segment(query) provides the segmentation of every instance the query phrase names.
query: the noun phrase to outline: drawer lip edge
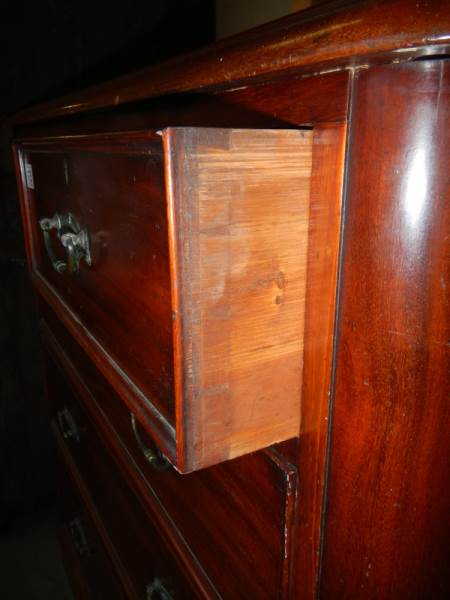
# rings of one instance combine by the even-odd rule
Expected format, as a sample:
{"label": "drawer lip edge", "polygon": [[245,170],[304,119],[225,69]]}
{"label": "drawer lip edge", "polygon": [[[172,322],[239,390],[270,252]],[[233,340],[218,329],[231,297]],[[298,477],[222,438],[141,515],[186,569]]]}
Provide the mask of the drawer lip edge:
{"label": "drawer lip edge", "polygon": [[62,437],[55,422],[52,420],[50,425],[60,459],[77,489],[87,512],[92,521],[109,557],[115,568],[119,579],[127,594],[132,598],[137,599],[138,597],[135,589],[115,549],[114,545],[109,536],[105,526],[87,485]]}
{"label": "drawer lip edge", "polygon": [[124,138],[131,141],[147,143],[155,142],[162,145],[162,138],[159,130],[148,128],[146,129],[118,131],[72,135],[45,136],[34,138],[27,137],[15,138],[12,143],[16,147],[19,152],[30,150],[36,152],[39,147],[44,148],[48,146],[59,150],[63,148],[77,149],[79,143],[83,144],[82,149],[86,148],[86,142],[92,140],[94,149],[96,143],[116,142],[126,153],[133,153],[133,148],[123,143]]}
{"label": "drawer lip edge", "polygon": [[[219,594],[200,563],[191,550],[183,536],[161,504],[160,509],[161,519],[165,525],[165,529],[169,528],[174,533],[170,537],[172,541],[169,548],[174,560],[186,578],[198,593],[203,594],[205,598],[222,598]],[[52,419],[51,428],[64,464],[81,493],[85,491],[88,502],[83,495],[83,499],[86,506],[90,501],[89,511],[92,507],[101,525],[103,524],[101,517],[96,508],[96,504],[92,497],[70,449],[62,437],[56,423]],[[150,517],[141,500],[138,496],[135,488],[132,484],[129,491],[137,498],[151,523],[159,532],[163,533],[159,522]],[[103,532],[114,553],[114,543],[110,541],[105,527]],[[123,466],[116,461],[116,457],[111,456],[118,470],[123,472]],[[179,548],[179,544],[173,541],[173,537],[179,538],[180,543],[186,548]],[[98,436],[97,423],[92,423]],[[137,475],[144,481],[146,480],[139,471]],[[103,539],[102,532],[98,532],[107,547],[107,543]],[[105,446],[109,454],[110,450],[109,444]],[[97,520],[90,514],[93,521],[97,524]],[[159,498],[155,495],[156,502],[160,503]],[[92,414],[87,416],[92,422]],[[134,588],[130,582],[129,587]],[[78,485],[80,480],[82,485]]]}
{"label": "drawer lip edge", "polygon": [[[155,439],[163,452],[173,464],[176,458],[176,433],[175,429],[156,408],[140,389],[117,364],[96,339],[85,327],[48,281],[38,272],[33,269],[31,273],[31,278],[35,288],[42,300],[53,309],[59,319],[82,348],[128,407],[138,415],[144,411],[147,419],[152,425],[150,433]],[[112,372],[128,393],[121,392],[111,379]],[[42,320],[47,331],[52,335],[50,327]]]}
{"label": "drawer lip edge", "polygon": [[[94,395],[91,400],[78,398],[90,421],[119,468],[129,480],[134,494],[146,498],[141,500],[150,516],[157,514],[155,522],[163,522],[162,527],[173,532],[169,537],[175,536],[175,545],[174,552],[185,557],[190,556],[188,570],[201,571],[201,581],[208,580],[208,589],[213,590],[220,597],[201,560],[191,547],[182,530],[174,520],[171,512],[160,495],[137,462],[108,416],[97,403]],[[270,469],[276,471],[277,485],[283,488],[280,506],[282,513],[281,550],[278,574],[281,598],[288,598],[292,579],[292,559],[294,551],[295,511],[298,488],[298,470],[285,455],[271,447],[260,451],[262,459],[266,460]],[[59,340],[55,339],[55,347],[47,347],[65,374],[68,367],[74,370],[74,376],[84,381],[83,376],[73,363],[71,358],[67,357],[67,367],[64,363],[66,353],[60,346]],[[77,388],[77,384],[71,381],[72,375],[67,373],[68,380]],[[51,337],[54,336],[47,325]]]}

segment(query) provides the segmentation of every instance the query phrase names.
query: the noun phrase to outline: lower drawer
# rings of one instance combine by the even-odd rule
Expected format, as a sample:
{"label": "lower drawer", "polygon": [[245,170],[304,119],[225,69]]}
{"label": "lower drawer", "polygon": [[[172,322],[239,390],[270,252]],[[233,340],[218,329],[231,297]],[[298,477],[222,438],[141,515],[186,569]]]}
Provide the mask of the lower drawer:
{"label": "lower drawer", "polygon": [[76,600],[97,600],[104,597],[110,600],[126,600],[125,592],[119,580],[114,575],[113,566],[88,512],[80,496],[76,486],[63,466],[60,462],[59,475],[59,487],[61,500],[62,516],[58,534],[66,570]]}
{"label": "lower drawer", "polygon": [[[81,407],[93,416],[105,442],[128,471],[130,481],[149,503],[160,502],[220,595],[225,598],[251,598],[266,599],[284,598],[289,595],[291,548],[290,544],[297,482],[296,469],[273,451],[263,451],[193,473],[181,475],[170,467],[162,472],[149,464],[134,434],[129,412],[115,393],[101,377],[92,364],[56,321],[44,336],[52,354],[63,367],[81,402],[71,409],[76,420],[83,419],[78,413]],[[142,444],[154,449],[154,445],[144,434],[137,421],[134,426]],[[58,410],[67,405],[64,400]],[[78,444],[72,443],[76,453]]]}
{"label": "lower drawer", "polygon": [[[62,464],[74,482],[108,554],[127,597],[136,600],[159,600],[180,599],[187,600],[199,597],[188,582],[155,526],[150,521],[139,500],[132,492],[111,458],[96,436],[88,421],[77,415],[77,429],[67,416],[62,429],[53,421],[52,426]],[[60,396],[69,401],[73,393],[56,367],[51,364],[53,375],[47,378],[47,386],[50,401],[57,401]],[[79,524],[72,522],[77,537],[81,539]],[[108,597],[102,595],[97,598]]]}

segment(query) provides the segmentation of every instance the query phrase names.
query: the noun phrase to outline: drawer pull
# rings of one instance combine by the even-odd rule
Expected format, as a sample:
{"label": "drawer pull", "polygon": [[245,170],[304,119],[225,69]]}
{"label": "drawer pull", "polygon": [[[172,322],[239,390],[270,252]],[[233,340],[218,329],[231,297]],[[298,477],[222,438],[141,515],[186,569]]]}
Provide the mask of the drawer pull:
{"label": "drawer pull", "polygon": [[72,439],[78,442],[80,441],[80,437],[78,428],[74,418],[70,411],[66,408],[65,408],[57,412],[57,418],[59,427],[63,437],[67,440]]}
{"label": "drawer pull", "polygon": [[146,588],[146,600],[172,600],[172,596],[165,587],[159,579],[156,576],[152,582],[152,583],[148,584]]}
{"label": "drawer pull", "polygon": [[76,517],[70,521],[68,525],[72,540],[77,551],[81,558],[82,557],[88,556],[92,553],[89,546],[84,529],[81,522],[80,518]]}
{"label": "drawer pull", "polygon": [[[86,228],[82,228],[75,218],[71,213],[64,215],[55,214],[51,219],[47,218],[43,218],[39,222],[40,227],[43,232],[45,246],[53,267],[60,274],[66,271],[71,274],[78,273],[80,262],[83,258],[88,266],[92,265],[88,233]],[[51,229],[56,229],[57,236],[66,252],[67,258],[66,262],[57,258],[53,251],[50,233]]]}
{"label": "drawer pull", "polygon": [[144,456],[149,463],[158,471],[162,471],[166,470],[169,466],[169,462],[163,454],[158,450],[153,450],[147,447],[143,442],[138,431],[136,419],[134,414],[130,412],[131,423],[135,438],[138,445]]}

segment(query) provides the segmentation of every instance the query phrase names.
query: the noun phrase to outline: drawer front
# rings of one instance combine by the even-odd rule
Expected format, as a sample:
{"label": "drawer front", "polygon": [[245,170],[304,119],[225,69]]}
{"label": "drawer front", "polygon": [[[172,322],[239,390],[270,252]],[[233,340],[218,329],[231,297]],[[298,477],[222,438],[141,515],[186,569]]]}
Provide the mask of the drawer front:
{"label": "drawer front", "polygon": [[97,600],[101,598],[108,598],[108,600],[126,600],[125,592],[119,580],[114,574],[114,569],[92,521],[85,507],[77,489],[63,465],[59,462],[59,485],[62,513],[62,521],[58,534],[66,570],[70,580],[73,593],[78,600]]}
{"label": "drawer front", "polygon": [[[83,325],[76,331],[92,354],[115,379],[134,382],[139,391],[133,402],[141,397],[150,398],[160,422],[174,423],[173,359],[171,292],[166,205],[164,186],[164,165],[161,136],[151,133],[139,135],[88,136],[79,140],[30,143],[21,147],[21,159],[25,175],[24,186],[29,248],[33,274],[39,290],[48,296],[66,321]],[[68,251],[64,245],[77,225],[86,232],[90,263],[82,255],[77,273],[69,272]],[[55,265],[67,264],[62,273],[55,269]],[[47,225],[56,214],[62,218]],[[67,222],[68,214],[75,220],[76,224]],[[52,262],[47,246],[54,255]]]}
{"label": "drawer front", "polygon": [[[180,475],[172,467],[160,471],[147,461],[141,446],[154,450],[154,445],[139,425],[136,426],[139,440],[135,437],[130,419],[130,414],[115,393],[99,375],[88,359],[69,337],[64,337],[64,328],[58,327],[59,342],[50,331],[45,336],[52,353],[67,373],[82,405],[96,420],[110,449],[129,472],[130,481],[151,504],[157,497],[205,570],[220,594],[225,598],[274,598],[287,597],[289,588],[291,551],[290,539],[293,523],[293,511],[296,493],[296,470],[276,454],[268,451],[247,456],[187,475]],[[64,340],[64,351],[59,343]]]}
{"label": "drawer front", "polygon": [[170,127],[160,132],[134,132],[24,141],[17,145],[18,171],[29,258],[34,282],[40,293],[131,410],[139,413],[142,423],[178,471],[186,473],[214,465],[299,435],[311,167],[312,132],[292,130],[254,130]]}
{"label": "drawer front", "polygon": [[[52,425],[62,463],[81,491],[84,502],[95,517],[96,527],[103,541],[128,597],[142,600],[159,599],[187,599],[199,597],[188,582],[158,531],[149,519],[141,503],[131,490],[120,472],[99,440],[90,421],[75,399],[74,394],[64,375],[48,354],[46,358],[47,378],[47,387],[51,410],[56,410],[55,419]],[[62,400],[63,409],[57,408]]]}

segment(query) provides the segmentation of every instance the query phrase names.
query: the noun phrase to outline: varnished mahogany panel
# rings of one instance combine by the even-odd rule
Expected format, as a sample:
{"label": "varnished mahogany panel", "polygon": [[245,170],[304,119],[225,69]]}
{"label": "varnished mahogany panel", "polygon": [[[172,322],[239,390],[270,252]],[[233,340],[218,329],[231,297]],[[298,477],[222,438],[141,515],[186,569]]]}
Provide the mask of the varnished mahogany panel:
{"label": "varnished mahogany panel", "polygon": [[[280,449],[295,464],[301,464],[299,492],[301,498],[296,510],[292,493],[287,517],[286,557],[283,568],[285,574],[289,573],[289,564],[294,565],[294,598],[314,598],[316,591],[320,543],[322,497],[330,389],[332,348],[336,266],[338,251],[340,207],[346,127],[330,122],[346,119],[348,96],[348,73],[332,73],[311,79],[295,80],[256,86],[225,93],[220,96],[196,96],[165,99],[137,112],[100,115],[93,120],[79,120],[64,121],[50,129],[41,127],[40,134],[47,130],[60,134],[77,131],[147,126],[152,127],[174,121],[180,124],[188,123],[212,126],[275,126],[313,124],[313,157],[310,217],[310,242],[308,248],[308,282],[307,286],[304,360],[307,368],[303,370],[302,415],[300,454],[297,443],[284,444]],[[129,448],[136,448],[130,430],[125,426],[130,439]],[[288,590],[289,579],[284,579],[283,589]],[[111,408],[105,408],[106,414],[115,413]],[[137,453],[134,458],[139,462]]]}
{"label": "varnished mahogany panel", "polygon": [[304,599],[315,598],[317,593],[326,470],[327,441],[332,380],[333,352],[339,251],[340,243],[345,151],[347,139],[347,124],[318,124],[314,131],[312,180],[311,185],[310,224],[305,312],[304,361],[301,410],[301,429],[295,458],[291,459],[294,464],[299,465],[299,494],[295,538],[297,542],[294,597]]}
{"label": "varnished mahogany panel", "polygon": [[[33,170],[33,189],[24,180],[24,211],[28,226],[28,241],[32,271],[41,287],[47,287],[52,299],[75,323],[91,349],[99,354],[106,365],[117,365],[116,369],[137,384],[143,395],[148,398],[166,421],[174,423],[172,324],[170,274],[162,145],[160,136],[148,134],[137,136],[131,134],[124,138],[118,135],[63,139],[26,145],[21,148],[22,167]],[[91,268],[82,260],[79,274],[59,273],[52,267],[38,222],[41,218],[51,218],[56,213],[66,215],[70,213],[88,230],[92,259]],[[59,259],[65,260],[64,250],[54,230],[50,233],[54,251]]]}
{"label": "varnished mahogany panel", "polygon": [[[28,233],[29,260],[38,291],[46,299],[139,418],[151,428],[157,442],[181,472],[189,472],[297,436],[299,431],[311,157],[311,132],[295,130],[254,130],[191,128],[169,128],[162,131],[163,152],[159,134],[136,133],[101,135],[25,142],[19,146],[23,204]],[[50,261],[38,223],[56,214],[72,214],[89,233],[93,265],[82,262],[79,273],[56,272]],[[60,242],[55,234],[51,240],[60,261],[65,258]],[[167,205],[162,186],[164,168],[166,172]],[[27,179],[32,168],[34,181]]]}
{"label": "varnished mahogany panel", "polygon": [[184,94],[152,99],[138,105],[133,104],[103,111],[94,116],[82,113],[71,118],[42,123],[38,122],[16,127],[16,137],[64,136],[116,131],[128,131],[161,128],[172,126],[239,128],[291,128],[322,123],[341,122],[347,119],[347,84],[350,74],[346,71],[340,71],[309,78],[278,76],[263,84],[249,80],[245,86],[222,91],[212,91],[208,93]]}
{"label": "varnished mahogany panel", "polygon": [[58,462],[58,479],[59,495],[62,521],[58,529],[58,539],[60,543],[65,568],[69,578],[72,592],[77,600],[98,600],[102,598],[110,600],[126,600],[125,591],[113,570],[113,565],[110,560],[92,521],[84,506],[75,486],[66,470],[60,462]]}
{"label": "varnished mahogany panel", "polygon": [[430,44],[436,52],[445,52],[449,47],[450,15],[446,0],[429,0],[425,3],[414,0],[335,0],[297,13],[238,35],[197,51],[140,71],[22,112],[15,116],[15,122],[26,122],[56,118],[168,94],[234,85],[245,86],[249,79],[267,78],[276,73],[316,74],[321,71],[340,69],[378,61],[402,60],[428,53]]}
{"label": "varnished mahogany panel", "polygon": [[[334,2],[188,56],[54,102],[18,116],[15,122],[38,122],[36,128],[21,129],[39,135],[49,127],[58,132],[120,128],[120,123],[138,123],[140,127],[171,125],[273,127],[279,122],[314,126],[313,172],[308,246],[304,361],[299,442],[282,444],[281,450],[298,462],[300,477],[296,527],[287,531],[296,541],[294,598],[312,598],[317,596],[321,531],[323,489],[328,493],[321,589],[322,598],[447,597],[448,481],[448,435],[442,430],[448,419],[448,306],[446,302],[448,251],[444,202],[448,203],[448,66],[442,61],[358,72],[353,68],[381,61],[404,61],[416,56],[449,52],[449,13],[446,1],[391,0],[350,3]],[[337,94],[323,86],[324,76],[314,76],[323,69],[349,69],[358,81],[349,102],[353,109],[348,150],[346,221],[342,230],[344,242],[338,335],[334,340],[335,299],[345,126],[323,122],[346,120],[346,73],[326,76],[336,81]],[[329,398],[333,396],[332,373],[336,374],[335,401],[332,413],[330,475],[327,487],[324,480]],[[188,90],[206,92],[197,98],[183,94],[158,100],[156,96]],[[58,116],[77,113],[79,119],[57,121]],[[101,107],[110,107],[102,117],[88,112]],[[337,343],[337,363],[333,363],[333,343]],[[290,80],[284,89],[279,73]],[[303,81],[290,79],[307,75]]]}
{"label": "varnished mahogany panel", "polygon": [[[293,463],[301,465],[299,487],[300,501],[295,508],[295,486],[290,486],[286,516],[288,525],[286,529],[283,589],[286,596],[289,586],[289,564],[293,565],[294,597],[310,599],[315,596],[320,543],[322,496],[330,387],[335,289],[333,283],[336,273],[345,132],[345,126],[334,122],[346,119],[348,98],[348,73],[340,72],[304,79],[276,81],[263,85],[255,85],[250,79],[247,88],[217,94],[171,97],[122,110],[111,111],[91,117],[85,116],[23,129],[23,133],[43,135],[47,133],[61,135],[115,130],[123,131],[129,128],[155,127],[168,124],[231,127],[276,127],[313,125],[313,157],[310,217],[310,242],[308,248],[308,283],[307,287],[304,360],[307,368],[303,369],[302,414],[302,432],[299,455],[298,440],[283,444],[280,449]],[[145,423],[145,414],[140,412],[141,423]],[[121,389],[122,397],[130,391]],[[132,438],[128,448],[135,448]],[[211,553],[205,552],[212,561]],[[289,482],[292,477],[286,472]]]}
{"label": "varnished mahogany panel", "polygon": [[164,540],[147,516],[140,501],[134,496],[126,482],[103,446],[99,441],[89,419],[81,409],[77,411],[77,404],[70,387],[57,365],[47,356],[48,366],[47,390],[50,402],[54,407],[69,407],[76,423],[78,437],[67,436],[67,422],[59,428],[54,420],[52,427],[56,439],[59,457],[72,480],[98,535],[102,540],[115,569],[115,573],[126,591],[126,598],[144,600],[150,597],[160,597],[155,591],[153,596],[149,596],[148,587],[162,584],[174,599],[192,599],[202,597],[191,586],[177,564],[176,559],[168,550]]}
{"label": "varnished mahogany panel", "polygon": [[450,62],[446,59],[375,68],[358,74],[353,100],[342,280],[331,445],[322,586],[322,598],[400,599],[449,598],[450,435],[447,428],[450,421],[450,347],[449,273],[450,139]]}
{"label": "varnished mahogany panel", "polygon": [[[44,341],[77,392],[78,401],[65,397],[56,400],[59,408],[68,404],[77,422],[86,422],[83,411],[89,412],[105,442],[123,466],[128,478],[143,500],[151,505],[161,501],[163,509],[156,507],[158,518],[165,511],[203,566],[219,592],[224,598],[260,598],[287,597],[289,591],[291,552],[291,534],[296,494],[296,470],[273,451],[255,454],[187,475],[180,475],[172,468],[159,472],[147,463],[134,437],[128,412],[113,390],[100,378],[88,359],[56,322],[52,320],[52,332],[44,325]],[[73,453],[83,465],[89,464],[89,452],[75,444]],[[140,429],[141,438],[150,449],[153,444]],[[255,563],[262,567],[249,577]],[[186,549],[180,548],[186,561]],[[47,319],[53,319],[47,309]]]}

